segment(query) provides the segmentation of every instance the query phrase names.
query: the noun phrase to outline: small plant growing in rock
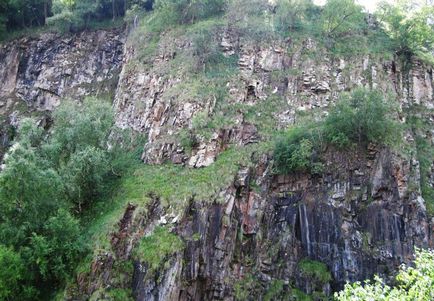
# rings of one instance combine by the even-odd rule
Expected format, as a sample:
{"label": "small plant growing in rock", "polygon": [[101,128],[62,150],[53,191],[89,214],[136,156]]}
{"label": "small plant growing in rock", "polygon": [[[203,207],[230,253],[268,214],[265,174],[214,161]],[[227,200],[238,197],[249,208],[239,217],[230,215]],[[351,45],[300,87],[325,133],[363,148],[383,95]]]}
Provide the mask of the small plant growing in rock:
{"label": "small plant growing in rock", "polygon": [[135,251],[135,254],[138,259],[144,262],[148,265],[148,270],[153,271],[157,270],[168,256],[173,254],[183,249],[184,245],[183,241],[175,234],[171,232],[165,227],[157,226],[152,234],[148,236],[143,237]]}
{"label": "small plant growing in rock", "polygon": [[324,284],[331,281],[332,277],[330,272],[325,264],[321,262],[305,258],[306,259],[302,259],[299,263],[299,267],[301,274],[305,277],[315,281],[319,283]]}

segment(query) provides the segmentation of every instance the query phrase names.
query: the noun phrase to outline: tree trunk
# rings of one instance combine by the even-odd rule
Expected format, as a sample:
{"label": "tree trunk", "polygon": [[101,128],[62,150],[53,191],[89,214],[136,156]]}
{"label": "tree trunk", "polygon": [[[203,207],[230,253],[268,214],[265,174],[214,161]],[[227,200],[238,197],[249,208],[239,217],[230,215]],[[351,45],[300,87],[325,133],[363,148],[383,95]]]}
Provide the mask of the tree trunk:
{"label": "tree trunk", "polygon": [[48,1],[46,1],[48,0],[44,1],[44,16],[43,25],[46,25],[46,20],[48,16]]}
{"label": "tree trunk", "polygon": [[115,19],[115,0],[112,0],[112,12],[113,22]]}

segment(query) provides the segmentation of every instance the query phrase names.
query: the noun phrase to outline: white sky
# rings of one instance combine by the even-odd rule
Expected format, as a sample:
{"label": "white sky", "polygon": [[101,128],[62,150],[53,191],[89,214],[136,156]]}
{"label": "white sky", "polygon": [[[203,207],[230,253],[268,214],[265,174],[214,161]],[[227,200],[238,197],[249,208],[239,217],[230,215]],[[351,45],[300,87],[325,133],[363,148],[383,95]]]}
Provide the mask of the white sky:
{"label": "white sky", "polygon": [[[357,3],[365,7],[369,12],[373,12],[375,10],[378,3],[382,2],[382,0],[356,0]],[[327,1],[325,0],[314,0],[314,3],[318,5],[322,5]],[[393,2],[392,0],[388,0],[387,2]]]}

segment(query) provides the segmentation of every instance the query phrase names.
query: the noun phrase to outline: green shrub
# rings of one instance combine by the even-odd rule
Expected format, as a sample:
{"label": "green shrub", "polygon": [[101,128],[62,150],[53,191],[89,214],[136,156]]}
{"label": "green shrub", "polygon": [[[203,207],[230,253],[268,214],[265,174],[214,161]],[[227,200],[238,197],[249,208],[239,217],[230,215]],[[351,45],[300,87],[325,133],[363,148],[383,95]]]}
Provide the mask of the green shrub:
{"label": "green shrub", "polygon": [[307,172],[320,173],[322,169],[322,165],[317,158],[318,149],[319,145],[313,145],[319,141],[313,125],[309,125],[307,126],[302,126],[291,129],[277,139],[274,151],[274,166],[277,172],[280,173],[286,174],[294,172]]}
{"label": "green shrub", "polygon": [[65,279],[74,268],[74,264],[79,260],[79,256],[83,254],[85,250],[85,245],[80,236],[81,233],[78,220],[64,209],[60,209],[56,215],[48,219],[44,227],[43,235],[39,235],[34,233],[31,239],[31,261],[35,262],[44,280],[51,282],[54,286],[60,280]]}
{"label": "green shrub", "polygon": [[324,263],[312,260],[305,258],[306,259],[302,259],[299,263],[299,267],[300,271],[304,277],[306,277],[315,282],[320,282],[318,283],[324,284],[330,282],[332,279],[331,273],[329,271],[327,267]]}
{"label": "green shrub", "polygon": [[69,199],[73,201],[80,212],[83,205],[87,205],[104,190],[104,180],[110,170],[110,165],[105,151],[91,146],[75,152],[71,156],[67,163],[61,167],[60,171],[66,190]]}
{"label": "green shrub", "polygon": [[274,27],[279,34],[284,37],[292,37],[295,33],[300,32],[308,34],[314,34],[315,22],[320,14],[319,8],[309,1],[305,0],[277,0],[274,19]]}
{"label": "green shrub", "polygon": [[228,25],[232,32],[244,38],[251,43],[262,43],[274,41],[275,36],[272,24],[269,19],[269,6],[267,1],[259,0],[230,0],[228,2],[227,13]]}
{"label": "green shrub", "polygon": [[25,267],[23,262],[19,254],[13,251],[12,249],[0,244],[0,267],[1,265],[0,274],[0,300],[16,300],[19,294],[18,292],[21,290],[20,281],[23,277],[25,271]]}
{"label": "green shrub", "polygon": [[249,297],[253,295],[256,288],[257,288],[258,284],[258,280],[256,277],[249,273],[250,274],[243,275],[245,276],[241,279],[235,282],[234,287],[234,294],[235,300],[243,301],[245,300],[249,300]]}
{"label": "green shrub", "polygon": [[280,296],[283,291],[284,287],[284,281],[282,280],[278,280],[274,279],[271,283],[269,288],[265,294],[263,300],[266,301],[276,300],[280,299]]}
{"label": "green shrub", "polygon": [[363,88],[355,90],[352,94],[342,94],[335,106],[330,110],[329,114],[324,123],[324,128],[325,136],[329,142],[339,147],[346,147],[354,143],[361,145],[365,145],[372,142],[373,143],[389,145],[398,142],[401,134],[400,127],[393,119],[393,109],[390,103],[386,102],[380,92],[375,90],[368,90]]}

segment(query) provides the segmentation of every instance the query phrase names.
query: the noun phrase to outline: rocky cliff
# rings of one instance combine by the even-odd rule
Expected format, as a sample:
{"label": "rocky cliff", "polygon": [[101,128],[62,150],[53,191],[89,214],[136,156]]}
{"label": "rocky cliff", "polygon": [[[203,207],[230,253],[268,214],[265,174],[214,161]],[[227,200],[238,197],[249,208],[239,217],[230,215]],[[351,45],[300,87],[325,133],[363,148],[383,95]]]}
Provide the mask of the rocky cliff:
{"label": "rocky cliff", "polygon": [[[112,300],[114,290],[130,290],[135,300],[226,300],[243,299],[280,300],[302,292],[321,298],[342,287],[345,282],[366,279],[377,273],[388,277],[401,263],[410,261],[415,246],[426,247],[433,245],[432,226],[421,191],[421,172],[417,154],[417,136],[433,143],[434,82],[432,69],[415,61],[409,69],[393,58],[363,56],[341,59],[323,54],[323,49],[309,38],[294,43],[290,40],[256,43],[227,29],[216,31],[213,40],[222,54],[221,61],[228,74],[217,78],[186,67],[194,56],[194,45],[187,34],[162,34],[152,53],[143,55],[133,33],[126,42],[121,30],[91,32],[68,37],[49,35],[10,42],[0,47],[0,109],[7,122],[14,127],[21,112],[51,110],[64,97],[80,98],[86,95],[102,95],[113,98],[117,126],[146,134],[148,139],[141,157],[146,164],[168,168],[166,162],[205,171],[222,161],[231,167],[227,181],[216,173],[202,180],[210,189],[204,194],[196,194],[192,183],[191,192],[185,193],[175,189],[169,198],[153,190],[141,201],[126,199],[122,212],[106,229],[108,240],[103,249],[95,249],[93,258],[67,287],[64,298],[70,300]],[[307,114],[320,119],[342,91],[349,91],[359,86],[377,88],[396,99],[400,107],[398,119],[404,124],[414,115],[430,125],[427,130],[408,127],[401,149],[389,149],[376,145],[344,151],[328,147],[321,156],[326,168],[319,174],[296,173],[291,175],[277,175],[273,170],[273,159],[268,146],[275,131],[297,123]],[[183,247],[160,255],[165,258],[155,267],[138,255],[136,249],[143,237],[148,237],[161,225],[182,239]],[[224,155],[233,150],[240,153],[237,160],[229,160]],[[176,177],[185,175],[171,174],[166,185],[177,185]],[[3,146],[8,144],[9,131],[2,128]],[[431,177],[426,184],[433,186],[432,166]]]}

